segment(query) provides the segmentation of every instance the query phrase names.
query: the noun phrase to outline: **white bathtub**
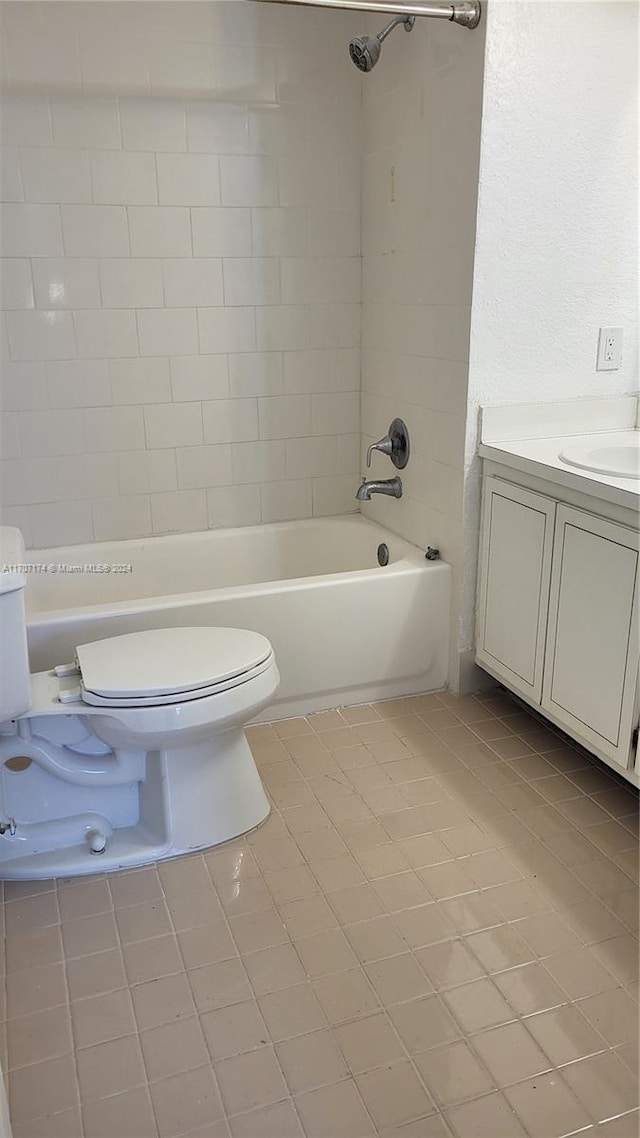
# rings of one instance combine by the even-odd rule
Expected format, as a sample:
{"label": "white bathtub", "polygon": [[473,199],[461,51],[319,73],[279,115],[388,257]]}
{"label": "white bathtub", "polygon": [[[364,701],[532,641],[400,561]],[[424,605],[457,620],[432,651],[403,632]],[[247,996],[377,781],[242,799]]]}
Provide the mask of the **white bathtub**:
{"label": "white bathtub", "polygon": [[[31,670],[42,671],[73,658],[76,645],[118,634],[157,627],[204,625],[245,627],[265,634],[273,644],[282,680],[277,699],[263,718],[285,717],[335,706],[443,688],[447,672],[450,570],[445,563],[426,561],[424,552],[360,516],[354,516],[43,550],[30,551],[26,596]],[[378,566],[377,549],[382,542],[388,546],[390,557],[387,567]],[[87,571],[88,566],[110,567],[110,571]]]}

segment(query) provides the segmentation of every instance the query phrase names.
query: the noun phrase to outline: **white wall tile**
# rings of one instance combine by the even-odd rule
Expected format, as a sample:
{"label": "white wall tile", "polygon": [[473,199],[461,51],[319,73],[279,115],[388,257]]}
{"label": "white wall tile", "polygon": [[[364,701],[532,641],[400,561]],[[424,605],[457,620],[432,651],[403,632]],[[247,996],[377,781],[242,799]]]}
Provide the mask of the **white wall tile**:
{"label": "white wall tile", "polygon": [[83,411],[83,427],[86,451],[90,453],[113,452],[145,449],[145,437],[142,407],[110,407],[112,408],[90,409]]}
{"label": "white wall tile", "polygon": [[198,310],[198,321],[200,345],[200,352],[207,353],[244,352],[255,350],[256,345],[255,320],[255,311],[252,307],[221,308],[202,308]]}
{"label": "white wall tile", "polygon": [[276,161],[271,158],[248,156],[222,156],[220,162],[221,200],[224,206],[278,206],[278,171]]}
{"label": "white wall tile", "polygon": [[185,208],[163,206],[153,207],[133,206],[128,209],[131,244],[131,253],[133,257],[176,257],[191,256],[192,248],[189,210]]}
{"label": "white wall tile", "polygon": [[153,532],[157,534],[166,533],[196,532],[207,529],[208,523],[206,493],[204,489],[193,489],[151,495],[151,504]]}
{"label": "white wall tile", "polygon": [[311,438],[290,438],[285,441],[286,472],[287,478],[307,478],[313,476],[337,474],[337,438],[330,436]]}
{"label": "white wall tile", "polygon": [[65,254],[69,257],[90,257],[129,256],[129,241],[125,206],[103,205],[62,205],[61,210]]}
{"label": "white wall tile", "polygon": [[73,315],[78,357],[102,358],[134,356],[138,354],[138,340],[135,315],[134,310],[76,310]]}
{"label": "white wall tile", "polygon": [[259,484],[271,481],[279,481],[285,479],[285,457],[284,441],[232,443],[232,458],[233,480],[235,484]]}
{"label": "white wall tile", "polygon": [[203,418],[201,404],[196,402],[177,404],[170,403],[145,406],[144,415],[146,437],[149,448],[179,447],[196,446],[203,442]]}
{"label": "white wall tile", "polygon": [[169,307],[191,306],[196,307],[217,306],[223,304],[222,264],[219,258],[189,258],[167,259],[163,260],[164,292],[164,302]]}
{"label": "white wall tile", "polygon": [[167,491],[177,489],[175,451],[171,449],[132,451],[117,455],[119,492],[125,494]]}
{"label": "white wall tile", "polygon": [[314,478],[312,483],[313,495],[313,516],[331,516],[358,512],[359,505],[356,499],[356,493],[358,486],[358,479],[352,475],[338,475],[334,476]]}
{"label": "white wall tile", "polygon": [[314,393],[336,391],[340,389],[337,371],[337,354],[336,349],[284,352],[284,374],[285,390],[289,393]]}
{"label": "white wall tile", "polygon": [[188,308],[183,309],[142,309],[138,311],[138,325],[140,344],[140,354],[153,356],[192,355],[198,351],[198,335],[195,310]]}
{"label": "white wall tile", "polygon": [[223,262],[224,288],[225,305],[276,305],[280,299],[279,270],[277,261],[273,258],[225,258]]}
{"label": "white wall tile", "polygon": [[31,260],[24,258],[3,258],[0,264],[0,309],[17,309],[34,308],[34,292],[31,269]]}
{"label": "white wall tile", "polygon": [[217,156],[210,154],[157,154],[157,169],[159,200],[161,204],[208,207],[220,205],[219,165]]}
{"label": "white wall tile", "polygon": [[311,401],[309,395],[286,395],[263,398],[258,400],[259,418],[259,433],[261,439],[288,439],[309,436],[311,432]]}
{"label": "white wall tile", "polygon": [[2,141],[5,146],[38,146],[51,145],[53,141],[49,98],[45,95],[25,93],[14,93],[4,91],[2,103]]}
{"label": "white wall tile", "polygon": [[339,394],[315,394],[311,396],[312,408],[312,431],[314,435],[333,434],[352,434],[358,431],[360,426],[360,392]]}
{"label": "white wall tile", "polygon": [[246,106],[241,103],[230,103],[204,100],[187,103],[186,111],[188,151],[209,154],[244,154],[248,152],[248,119]]}
{"label": "white wall tile", "polygon": [[232,480],[231,451],[229,445],[216,445],[214,446],[193,446],[177,449],[176,454],[178,485],[180,489],[204,488],[230,484]]}
{"label": "white wall tile", "polygon": [[7,203],[2,205],[0,217],[1,235],[1,244],[3,255],[9,257],[54,257],[62,254],[62,234],[59,209],[56,205],[17,204]]}
{"label": "white wall tile", "polygon": [[6,324],[11,358],[15,360],[42,360],[70,358],[76,356],[72,317],[71,313],[65,312],[25,310],[6,313]]}
{"label": "white wall tile", "polygon": [[92,406],[105,406],[111,404],[111,394],[108,377],[107,363],[103,360],[88,360],[46,361],[45,370],[49,406],[53,408],[76,408]]}
{"label": "white wall tile", "polygon": [[249,209],[195,208],[191,210],[193,237],[193,249],[195,257],[226,256],[248,256],[252,253],[251,213]]}
{"label": "white wall tile", "polygon": [[111,359],[108,363],[108,370],[112,403],[119,405],[135,405],[151,403],[167,403],[171,397],[171,392],[168,360],[164,358],[152,358]]}
{"label": "white wall tile", "polygon": [[50,410],[46,411],[28,411],[20,412],[20,439],[22,456],[26,458],[82,453],[84,449],[82,412],[78,410]]}
{"label": "white wall tile", "polygon": [[3,362],[0,372],[0,405],[4,411],[45,409],[48,404],[44,367],[43,362]]}
{"label": "white wall tile", "polygon": [[[117,455],[112,454],[87,455],[83,454],[56,458],[57,496],[59,500],[72,500],[82,498],[91,499],[114,496],[119,492]],[[45,544],[57,544],[53,541]]]}
{"label": "white wall tile", "polygon": [[174,93],[187,95],[210,91],[215,80],[216,70],[216,49],[213,44],[205,42],[188,42],[180,43],[170,41],[151,44],[149,72],[152,91],[164,94]]}
{"label": "white wall tile", "polygon": [[153,153],[135,153],[131,151],[98,151],[90,153],[90,165],[94,202],[102,204],[151,205],[157,204],[158,196],[155,159]]}
{"label": "white wall tile", "polygon": [[0,151],[0,200],[4,202],[20,202],[24,200],[24,192],[20,161],[20,153],[17,147],[3,146]]}
{"label": "white wall tile", "polygon": [[108,31],[102,32],[89,28],[81,30],[80,37],[81,64],[83,88],[86,92],[113,90],[131,95],[150,89],[147,38],[113,34]]}
{"label": "white wall tile", "polygon": [[30,202],[47,203],[87,203],[92,201],[92,192],[88,156],[86,152],[80,150],[48,147],[49,148],[21,148],[21,166],[25,200]]}
{"label": "white wall tile", "polygon": [[261,523],[261,510],[260,487],[256,485],[238,485],[207,489],[208,528],[221,528],[241,526],[251,526]]}
{"label": "white wall tile", "polygon": [[46,35],[33,35],[30,28],[10,35],[7,42],[8,74],[10,81],[15,85],[29,90],[44,91],[51,89],[71,90],[80,88],[81,80],[78,48],[75,37],[69,37],[65,31],[48,30]]}
{"label": "white wall tile", "polygon": [[308,311],[308,347],[315,348],[339,347],[344,348],[359,348],[361,339],[361,305],[357,304],[330,304],[310,305]]}
{"label": "white wall tile", "polygon": [[359,472],[361,465],[361,436],[357,434],[339,436],[337,440],[337,469],[338,473],[346,473]]}
{"label": "white wall tile", "polygon": [[54,501],[56,496],[56,477],[54,460],[49,458],[24,459],[1,461],[0,472],[3,502],[5,506],[21,505]]}
{"label": "white wall tile", "polygon": [[210,402],[203,402],[202,409],[204,432],[204,440],[207,444],[238,442],[254,440],[259,438],[257,400],[253,399],[220,399]]}
{"label": "white wall tile", "polygon": [[216,72],[216,85],[218,93],[226,100],[241,98],[248,101],[257,100],[275,102],[276,96],[276,51],[274,47],[249,43],[236,45],[225,44],[217,47]]}
{"label": "white wall tile", "polygon": [[312,488],[311,481],[307,479],[300,479],[261,485],[262,518],[265,523],[300,519],[310,517],[312,513]]}
{"label": "white wall tile", "polygon": [[175,152],[184,151],[186,147],[186,127],[184,106],[180,100],[139,98],[128,99],[120,99],[120,116],[122,139],[122,145],[126,150],[143,151]]}
{"label": "white wall tile", "polygon": [[299,155],[305,153],[308,145],[308,122],[307,109],[304,103],[298,106],[280,104],[271,102],[253,105],[249,109],[249,138],[251,154],[274,155],[295,154]]}
{"label": "white wall tile", "polygon": [[118,308],[125,309],[149,307],[156,308],[163,305],[164,294],[161,263],[156,259],[130,258],[106,258],[100,261],[100,282],[103,307],[108,308]]}
{"label": "white wall tile", "polygon": [[228,357],[222,353],[221,355],[202,355],[175,357],[170,360],[172,398],[174,402],[221,399],[229,396]]}
{"label": "white wall tile", "polygon": [[301,349],[309,347],[309,328],[308,311],[303,305],[282,305],[257,308],[255,313],[256,331],[256,345],[259,351],[283,351]]}
{"label": "white wall tile", "polygon": [[284,303],[358,303],[360,299],[360,261],[358,257],[316,257],[312,258],[283,258],[281,262],[281,274],[282,298]]}
{"label": "white wall tile", "polygon": [[148,495],[121,495],[117,497],[94,501],[92,509],[95,541],[121,540],[152,534],[152,526],[150,502]]}
{"label": "white wall tile", "polygon": [[52,260],[45,258],[34,258],[32,262],[36,304],[40,308],[56,309],[97,308],[101,307],[101,297],[97,261],[74,258],[60,258]]}
{"label": "white wall tile", "polygon": [[281,352],[253,352],[251,353],[237,353],[229,356],[229,381],[231,394],[235,398],[258,396],[276,395],[284,393],[283,357]]}
{"label": "white wall tile", "polygon": [[13,412],[3,411],[0,421],[0,452],[5,459],[17,459],[21,457],[21,449],[19,427],[19,412]]}
{"label": "white wall tile", "polygon": [[53,502],[43,505],[33,505],[30,509],[32,540],[35,548],[45,548],[61,545],[86,543],[93,540],[93,528],[91,504],[88,500],[77,501]]}
{"label": "white wall tile", "polygon": [[360,256],[360,209],[347,210],[341,209],[335,210],[311,209],[308,213],[308,237],[310,254],[321,256]]}
{"label": "white wall tile", "polygon": [[56,97],[51,100],[51,110],[54,141],[57,147],[75,147],[79,148],[116,149],[121,145],[117,102],[116,98],[91,96],[92,97]]}
{"label": "white wall tile", "polygon": [[33,548],[33,544],[32,531],[30,517],[30,507],[26,506],[2,506],[0,509],[0,524],[14,527],[20,529],[23,536],[26,548]]}
{"label": "white wall tile", "polygon": [[301,209],[267,208],[255,208],[251,210],[253,242],[253,253],[257,256],[304,256],[307,252],[307,212]]}

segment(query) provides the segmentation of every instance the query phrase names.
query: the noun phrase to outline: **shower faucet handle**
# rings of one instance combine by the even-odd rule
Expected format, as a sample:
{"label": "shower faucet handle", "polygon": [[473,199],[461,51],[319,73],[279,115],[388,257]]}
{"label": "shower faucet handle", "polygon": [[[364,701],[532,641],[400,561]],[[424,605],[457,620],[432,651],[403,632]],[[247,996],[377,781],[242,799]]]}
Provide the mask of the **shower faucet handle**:
{"label": "shower faucet handle", "polygon": [[388,434],[378,441],[368,446],[366,454],[366,466],[370,469],[373,451],[377,450],[389,456],[394,466],[398,469],[404,469],[409,461],[410,451],[410,443],[408,430],[405,423],[401,419],[395,418],[390,425]]}

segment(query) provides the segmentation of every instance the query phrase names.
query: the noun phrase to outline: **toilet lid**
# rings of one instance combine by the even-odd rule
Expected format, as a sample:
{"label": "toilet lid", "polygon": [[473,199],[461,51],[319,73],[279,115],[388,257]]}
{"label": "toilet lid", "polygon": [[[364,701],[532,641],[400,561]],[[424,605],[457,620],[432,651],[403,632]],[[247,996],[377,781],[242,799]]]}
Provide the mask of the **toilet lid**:
{"label": "toilet lid", "polygon": [[76,652],[84,689],[106,699],[148,699],[209,689],[253,671],[271,657],[272,649],[268,639],[248,630],[229,628],[192,627],[149,630],[115,637],[78,646]]}

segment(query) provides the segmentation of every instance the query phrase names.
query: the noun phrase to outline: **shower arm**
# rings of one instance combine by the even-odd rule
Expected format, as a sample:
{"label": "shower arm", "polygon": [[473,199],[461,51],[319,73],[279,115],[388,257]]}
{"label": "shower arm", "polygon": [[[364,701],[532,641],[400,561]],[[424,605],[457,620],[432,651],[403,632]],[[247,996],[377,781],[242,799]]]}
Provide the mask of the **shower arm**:
{"label": "shower arm", "polygon": [[379,3],[375,0],[253,0],[260,3],[274,3],[350,10],[388,13],[401,16],[428,17],[448,20],[470,29],[477,27],[481,17],[481,7],[480,0],[461,0],[451,3],[429,3],[422,0],[409,1],[401,0],[385,0]]}

